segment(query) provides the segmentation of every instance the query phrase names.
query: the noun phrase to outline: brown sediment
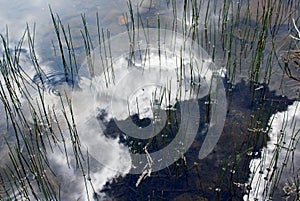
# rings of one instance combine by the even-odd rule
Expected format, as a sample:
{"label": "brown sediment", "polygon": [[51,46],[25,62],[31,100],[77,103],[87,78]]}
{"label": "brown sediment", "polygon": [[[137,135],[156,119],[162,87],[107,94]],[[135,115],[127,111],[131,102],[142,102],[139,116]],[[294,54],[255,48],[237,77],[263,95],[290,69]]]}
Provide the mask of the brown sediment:
{"label": "brown sediment", "polygon": [[189,193],[186,193],[182,194],[174,198],[173,201],[208,201],[208,199],[204,197],[202,197],[196,194]]}
{"label": "brown sediment", "polygon": [[118,17],[118,21],[119,25],[125,25],[129,23],[129,20],[127,16],[123,15],[122,15]]}

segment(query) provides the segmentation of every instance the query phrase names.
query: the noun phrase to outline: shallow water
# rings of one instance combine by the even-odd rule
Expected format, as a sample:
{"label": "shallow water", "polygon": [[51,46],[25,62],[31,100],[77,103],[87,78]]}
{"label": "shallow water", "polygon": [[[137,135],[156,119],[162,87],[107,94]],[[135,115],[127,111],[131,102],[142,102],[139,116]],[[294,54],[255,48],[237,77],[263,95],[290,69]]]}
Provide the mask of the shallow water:
{"label": "shallow water", "polygon": [[[260,159],[255,159],[251,161],[251,166],[252,172],[256,172],[253,176],[254,184],[259,182],[259,185],[252,185],[255,193],[251,193],[249,199],[251,200],[259,196],[263,197],[260,199],[267,199],[273,190],[272,187],[278,185],[278,187],[274,194],[274,199],[280,199],[280,197],[290,200],[296,200],[298,188],[296,183],[299,181],[300,162],[299,164],[299,142],[298,138],[299,128],[299,116],[300,118],[299,102],[295,101],[294,104],[288,107],[287,111],[277,113],[270,119],[273,119],[272,128],[270,135],[270,140],[262,151],[262,154],[265,159],[263,163]],[[274,159],[274,153],[278,151],[278,162]],[[269,179],[276,176],[275,180]]]}
{"label": "shallow water", "polygon": [[[32,64],[29,48],[25,42],[21,57],[20,64],[30,79],[41,86],[44,81],[46,87],[42,102],[57,113],[60,127],[55,127],[57,132],[69,133],[68,123],[72,122],[72,116],[68,116],[71,110],[74,114],[77,131],[81,139],[83,153],[85,161],[83,165],[85,169],[90,169],[87,181],[92,181],[93,185],[86,185],[76,164],[77,159],[71,142],[72,136],[66,137],[66,149],[69,156],[58,146],[48,153],[50,164],[57,175],[52,178],[56,184],[55,191],[61,183],[61,200],[79,199],[86,200],[86,187],[91,199],[107,199],[104,194],[118,200],[165,199],[169,200],[192,199],[247,199],[247,182],[250,174],[249,165],[258,163],[258,157],[271,150],[274,145],[274,137],[282,120],[275,121],[272,132],[268,133],[270,140],[266,141],[265,133],[254,129],[266,129],[272,115],[278,111],[286,110],[293,100],[299,98],[299,82],[290,79],[283,72],[283,63],[280,56],[291,48],[295,50],[299,46],[289,35],[294,29],[289,21],[280,16],[292,12],[291,17],[298,18],[299,6],[296,1],[284,1],[283,8],[278,16],[282,21],[275,38],[268,32],[258,75],[257,83],[249,82],[249,77],[254,73],[249,70],[261,42],[259,37],[252,38],[242,34],[261,26],[256,24],[256,16],[250,16],[246,7],[247,1],[234,2],[229,6],[227,15],[219,14],[223,8],[223,1],[201,2],[199,23],[195,25],[192,7],[189,3],[185,14],[183,1],[176,1],[177,13],[172,12],[174,1],[132,1],[133,9],[139,8],[139,15],[135,9],[133,18],[126,18],[125,11],[129,17],[127,0],[109,1],[78,1],[46,2],[37,0],[29,2],[4,2],[0,9],[0,23],[8,25],[10,45],[12,50],[24,32],[27,21],[32,31],[34,22],[36,31],[35,48],[39,63],[45,74],[38,74]],[[145,134],[145,139],[152,135],[152,129],[162,129],[167,122],[167,118],[171,118],[175,110],[175,122],[183,125],[186,119],[194,119],[186,129],[196,135],[195,140],[179,138],[178,143],[185,142],[192,147],[188,150],[178,146],[179,156],[171,155],[171,162],[159,163],[161,168],[156,169],[146,164],[156,164],[151,159],[160,159],[161,155],[148,157],[147,149],[154,151],[161,149],[147,141],[140,142],[133,139]],[[144,30],[140,29],[136,50],[133,57],[129,53],[130,37],[127,30],[143,22],[152,28],[170,29],[176,27],[177,31],[185,36],[190,27],[196,26],[199,30],[194,39],[202,46],[205,54],[195,54],[198,50],[189,51],[180,49],[185,45],[190,48],[189,43],[183,43],[179,35],[174,37],[177,44],[172,41],[171,32],[160,32],[164,42],[159,45],[156,33],[150,33],[152,47],[142,47],[147,38],[142,38]],[[65,25],[70,24],[79,70],[79,77],[72,75],[66,80],[56,36],[53,27],[49,9],[49,4]],[[109,68],[98,60],[94,64],[101,67],[91,74],[86,56],[82,36],[84,30],[80,14],[84,14],[93,44],[97,44],[97,35],[96,12],[98,12],[101,26],[104,34],[109,34],[103,42],[111,46],[104,56],[103,52],[104,63],[111,60],[116,68]],[[177,123],[156,136],[159,141],[167,141],[158,146],[167,147],[167,142],[176,141]],[[218,100],[218,93],[211,97],[207,96],[215,73],[226,90],[226,100],[224,94]],[[225,120],[222,116],[214,116],[213,111],[224,113],[228,113],[221,138],[204,138],[211,135],[207,130],[218,133]],[[19,96],[24,114],[29,117],[32,113],[27,98],[22,96],[20,91]],[[64,109],[60,103],[68,104],[68,100],[61,101],[60,94],[66,94],[72,101],[73,108],[67,108],[68,115],[64,116]],[[285,169],[276,199],[283,195],[284,180],[292,177]],[[146,130],[139,131],[143,122],[157,122],[146,136]],[[14,130],[6,130],[6,119],[2,118],[0,122],[2,138]],[[219,108],[215,110],[206,108],[209,98],[215,99]],[[141,165],[135,164],[138,160],[132,155],[136,150],[144,153]],[[38,99],[40,95],[36,89],[26,84],[33,99]],[[253,0],[250,4],[250,13],[256,13],[259,1]],[[1,139],[1,155],[7,155],[9,149]],[[219,21],[226,23],[230,37],[223,33]],[[264,199],[260,187],[256,196],[250,192],[250,198]],[[189,117],[182,109],[185,104],[190,106]],[[189,85],[192,80],[201,87],[197,89]],[[0,103],[0,114],[5,114],[4,104]],[[198,67],[191,70],[194,77],[189,75],[191,64]],[[131,122],[131,117],[138,114],[135,124]],[[242,4],[239,20],[235,15]],[[131,130],[135,129],[135,135],[130,135],[126,127]],[[206,153],[200,152],[207,145],[206,141],[209,141]],[[9,158],[1,158],[1,164],[5,163]],[[33,101],[34,108],[38,108],[40,104]],[[1,26],[0,33],[5,33],[5,27]],[[194,104],[201,105],[198,113]],[[12,145],[16,138],[8,138]],[[213,89],[224,89],[214,84]],[[69,168],[66,160],[68,156],[71,166]],[[292,114],[297,108],[290,106]],[[299,75],[299,71],[292,69],[294,74]],[[178,87],[178,77],[183,80]],[[266,71],[271,80],[265,79]],[[136,172],[144,176],[128,174]],[[185,67],[185,72],[180,70],[181,65]],[[182,158],[172,165],[174,159]],[[295,150],[294,158],[300,153]],[[95,50],[95,55],[99,55],[99,50]],[[290,130],[286,129],[288,139]],[[62,47],[67,51],[65,42]],[[213,166],[218,172],[211,171]],[[263,13],[259,10],[259,19]],[[132,166],[138,170],[132,172]],[[212,153],[205,158],[212,148]],[[293,161],[296,168],[298,161]],[[72,186],[66,185],[71,180]],[[157,105],[157,113],[153,112]],[[2,75],[0,81],[4,82]],[[249,33],[255,35],[255,31]],[[195,59],[195,63],[189,61]],[[181,107],[175,104],[181,103]]]}

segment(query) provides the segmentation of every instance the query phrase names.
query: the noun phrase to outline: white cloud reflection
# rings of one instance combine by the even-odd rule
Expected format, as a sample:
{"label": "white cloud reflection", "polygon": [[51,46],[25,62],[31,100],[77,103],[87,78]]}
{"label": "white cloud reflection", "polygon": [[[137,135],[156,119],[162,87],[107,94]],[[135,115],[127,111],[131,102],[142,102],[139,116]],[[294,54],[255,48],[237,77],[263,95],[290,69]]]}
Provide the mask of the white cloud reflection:
{"label": "white cloud reflection", "polygon": [[251,191],[249,197],[245,195],[243,200],[267,200],[271,194],[274,187],[278,184],[278,189],[275,190],[275,194],[284,195],[283,186],[288,180],[293,182],[295,179],[299,181],[300,168],[300,145],[299,141],[300,123],[300,102],[295,101],[294,104],[288,107],[287,111],[275,113],[270,120],[270,124],[272,128],[269,134],[270,139],[267,143],[267,146],[262,149],[262,157],[251,161],[250,169],[252,173],[249,181],[251,184]]}

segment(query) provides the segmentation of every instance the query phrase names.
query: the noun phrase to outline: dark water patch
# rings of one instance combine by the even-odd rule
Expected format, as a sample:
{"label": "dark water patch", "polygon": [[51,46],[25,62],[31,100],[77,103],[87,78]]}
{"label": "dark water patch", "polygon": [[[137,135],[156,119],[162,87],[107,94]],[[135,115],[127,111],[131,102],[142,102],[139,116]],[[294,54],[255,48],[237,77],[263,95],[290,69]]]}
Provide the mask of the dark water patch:
{"label": "dark water patch", "polygon": [[[198,153],[205,136],[205,120],[202,120],[202,125],[194,142],[188,152],[184,155],[184,159],[180,159],[170,166],[157,172],[152,173],[150,177],[145,179],[136,187],[137,180],[139,179],[139,175],[127,175],[126,177],[116,179],[112,184],[107,184],[103,191],[115,200],[177,200],[186,196],[197,199],[218,200],[242,200],[244,194],[247,190],[247,183],[250,171],[249,166],[251,159],[260,157],[260,149],[267,144],[268,137],[265,131],[268,129],[267,123],[271,114],[284,110],[294,101],[280,96],[276,96],[274,91],[269,91],[268,86],[258,85],[247,85],[244,81],[235,86],[233,90],[227,93],[229,101],[227,117],[224,129],[220,139],[213,151],[208,157],[202,160],[197,159]],[[258,86],[262,89],[257,90]]]}
{"label": "dark water patch", "polygon": [[[149,152],[153,152],[162,149],[168,145],[175,137],[178,132],[181,125],[180,103],[178,103],[170,110],[161,111],[165,112],[167,116],[167,121],[161,130],[156,134],[155,130],[152,132],[156,135],[149,139],[137,139],[133,137],[129,136],[118,128],[117,124],[112,120],[111,120],[105,124],[105,128],[104,133],[105,136],[111,138],[115,138],[119,137],[121,143],[125,144],[126,146],[130,147],[131,151],[145,154],[145,150],[143,148],[147,146]],[[144,128],[148,126],[154,122],[148,118],[143,119],[139,119],[138,115],[134,114],[124,122],[131,121],[140,128]],[[200,119],[199,133],[208,132],[205,129],[206,121],[207,123],[206,117]],[[203,114],[207,113],[204,102],[206,101],[206,97],[198,101],[200,105],[204,106],[199,108],[200,112]],[[154,129],[157,129],[154,125]],[[204,136],[204,134],[201,135]]]}

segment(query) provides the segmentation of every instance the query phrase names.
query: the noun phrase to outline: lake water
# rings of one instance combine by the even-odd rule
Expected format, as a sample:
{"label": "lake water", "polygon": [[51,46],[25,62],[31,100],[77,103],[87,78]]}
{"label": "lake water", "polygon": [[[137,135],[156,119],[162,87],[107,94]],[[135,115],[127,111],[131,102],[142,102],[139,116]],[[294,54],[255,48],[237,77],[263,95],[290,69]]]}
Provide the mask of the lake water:
{"label": "lake water", "polygon": [[[16,84],[9,88],[4,66],[9,62],[3,39],[0,51],[5,55],[1,61],[1,86],[0,119],[2,183],[1,198],[10,199],[73,200],[234,200],[299,199],[299,142],[300,117],[299,94],[300,90],[299,53],[292,51],[299,50],[299,43],[289,35],[298,36],[292,18],[298,26],[300,6],[298,2],[287,0],[268,5],[268,1],[214,1],[125,0],[107,1],[49,1],[35,0],[30,2],[2,1],[0,11],[0,32],[5,39],[7,32],[9,37],[9,49],[12,55],[27,26],[34,37],[34,49],[39,65],[35,65],[32,50],[26,35],[17,63],[16,75],[22,75],[18,79],[8,75],[11,82],[22,83],[21,88]],[[18,174],[11,156],[12,148],[19,139],[23,140],[20,151],[29,162],[18,159],[29,169]],[[16,117],[21,129],[27,125],[41,126],[41,130],[15,130],[12,116],[18,116],[18,109],[10,114],[8,108],[15,108],[15,99],[26,120]],[[32,140],[41,143],[28,148],[25,138],[37,133],[45,133],[40,139],[48,139],[45,153],[35,146],[43,146],[43,140]],[[68,38],[71,31],[74,52],[70,50],[61,26],[59,29],[59,41],[54,27],[49,6],[58,25],[60,19]],[[47,184],[41,185],[34,170],[44,154],[48,157],[41,171],[46,173],[41,177]],[[34,189],[34,194],[18,188],[24,179],[29,192]],[[21,179],[8,176],[9,171],[15,172]],[[289,58],[288,67],[284,63],[284,58]],[[49,191],[56,196],[44,196]],[[49,139],[55,132],[56,140]],[[43,189],[43,185],[52,187],[47,190]],[[35,114],[41,122],[36,124]],[[291,72],[293,79],[285,74]]]}

